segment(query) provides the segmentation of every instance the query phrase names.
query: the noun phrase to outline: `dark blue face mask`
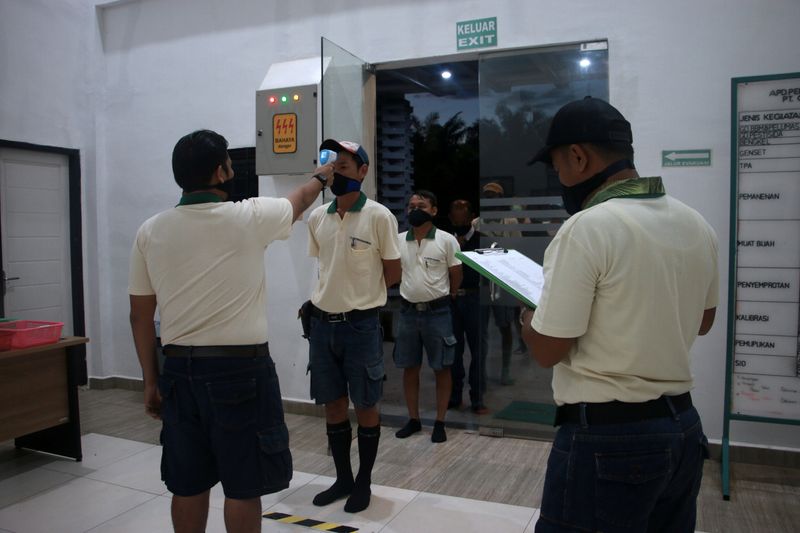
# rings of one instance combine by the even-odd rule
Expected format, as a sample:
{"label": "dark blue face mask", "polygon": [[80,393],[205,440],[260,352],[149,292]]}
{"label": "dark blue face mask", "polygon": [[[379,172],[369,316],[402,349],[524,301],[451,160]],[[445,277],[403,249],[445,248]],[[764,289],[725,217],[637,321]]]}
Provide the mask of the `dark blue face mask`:
{"label": "dark blue face mask", "polygon": [[571,216],[581,210],[586,199],[597,189],[604,184],[609,177],[623,170],[635,168],[632,162],[626,158],[615,162],[585,181],[570,187],[562,186],[562,197],[565,209]]}
{"label": "dark blue face mask", "polygon": [[336,196],[340,196],[352,192],[360,191],[361,187],[361,181],[349,177],[339,173],[334,172],[334,180],[330,187],[331,192]]}

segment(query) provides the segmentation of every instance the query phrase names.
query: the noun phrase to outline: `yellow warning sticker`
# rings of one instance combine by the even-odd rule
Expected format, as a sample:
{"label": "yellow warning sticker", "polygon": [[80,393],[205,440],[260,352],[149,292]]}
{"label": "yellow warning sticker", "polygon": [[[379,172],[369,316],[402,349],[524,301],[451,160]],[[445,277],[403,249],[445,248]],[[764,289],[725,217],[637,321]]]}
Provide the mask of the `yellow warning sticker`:
{"label": "yellow warning sticker", "polygon": [[262,514],[264,518],[283,523],[292,524],[320,531],[325,531],[331,533],[350,533],[357,532],[358,528],[352,526],[342,525],[294,515],[290,515],[285,513],[267,511]]}
{"label": "yellow warning sticker", "polygon": [[283,113],[273,115],[273,152],[277,154],[294,153],[297,151],[297,115],[294,113]]}

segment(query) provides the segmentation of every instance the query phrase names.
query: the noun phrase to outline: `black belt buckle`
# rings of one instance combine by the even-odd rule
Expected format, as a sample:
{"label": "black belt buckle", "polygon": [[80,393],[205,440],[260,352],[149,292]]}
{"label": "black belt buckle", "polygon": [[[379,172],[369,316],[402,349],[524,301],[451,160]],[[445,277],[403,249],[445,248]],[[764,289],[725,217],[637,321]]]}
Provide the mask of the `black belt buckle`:
{"label": "black belt buckle", "polygon": [[325,316],[326,320],[330,323],[338,323],[347,321],[347,313],[341,312],[343,313],[326,313]]}
{"label": "black belt buckle", "polygon": [[448,306],[449,302],[450,296],[445,296],[426,302],[410,302],[404,299],[400,300],[402,304],[413,309],[418,312],[422,312],[436,310]]}

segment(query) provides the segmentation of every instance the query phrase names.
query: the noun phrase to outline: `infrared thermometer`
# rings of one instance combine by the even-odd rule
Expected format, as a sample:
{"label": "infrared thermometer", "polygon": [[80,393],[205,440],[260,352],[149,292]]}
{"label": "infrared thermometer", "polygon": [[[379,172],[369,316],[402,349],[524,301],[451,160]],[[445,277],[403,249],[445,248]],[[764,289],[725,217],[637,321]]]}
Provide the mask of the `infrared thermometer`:
{"label": "infrared thermometer", "polygon": [[319,161],[320,165],[324,165],[328,163],[333,163],[337,158],[337,152],[328,149],[324,149],[320,151]]}

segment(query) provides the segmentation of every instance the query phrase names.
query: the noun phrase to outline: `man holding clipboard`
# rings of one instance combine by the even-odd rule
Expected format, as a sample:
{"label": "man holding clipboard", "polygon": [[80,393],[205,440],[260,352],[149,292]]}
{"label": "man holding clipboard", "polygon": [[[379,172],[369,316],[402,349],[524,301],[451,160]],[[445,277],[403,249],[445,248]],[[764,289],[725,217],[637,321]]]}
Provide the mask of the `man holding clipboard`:
{"label": "man holding clipboard", "polygon": [[631,127],[619,111],[603,100],[588,98],[562,106],[553,119],[545,145],[531,161],[553,165],[563,186],[565,206],[570,215],[544,253],[544,287],[536,310],[526,309],[522,314],[523,337],[535,360],[544,367],[552,367],[557,431],[548,463],[537,533],[561,531],[694,531],[697,500],[708,443],[689,393],[693,383],[688,353],[697,335],[705,335],[713,323],[718,294],[717,239],[712,229],[697,211],[666,195],[660,178],[640,178],[634,168]]}

